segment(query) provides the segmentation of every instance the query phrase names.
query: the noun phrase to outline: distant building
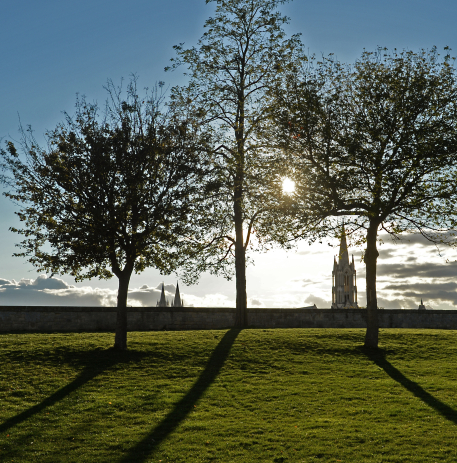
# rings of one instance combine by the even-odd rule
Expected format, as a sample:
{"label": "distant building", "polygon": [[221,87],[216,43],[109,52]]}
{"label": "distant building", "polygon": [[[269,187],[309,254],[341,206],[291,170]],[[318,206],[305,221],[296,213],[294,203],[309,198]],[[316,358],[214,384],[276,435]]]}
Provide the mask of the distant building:
{"label": "distant building", "polygon": [[345,230],[343,224],[342,234],[339,251],[338,261],[334,257],[334,265],[332,273],[332,304],[331,308],[358,308],[357,299],[356,272],[354,263],[354,259],[353,255],[351,264],[349,260]]}
{"label": "distant building", "polygon": [[426,308],[424,304],[423,305],[422,297],[421,299],[421,303],[418,308],[418,310],[426,310]]}
{"label": "distant building", "polygon": [[162,287],[160,300],[158,301],[157,302],[156,306],[159,307],[184,307],[184,303],[180,296],[179,285],[178,283],[177,283],[175,295],[174,299],[171,302],[171,306],[169,301],[168,301],[165,296],[164,285],[162,282]]}

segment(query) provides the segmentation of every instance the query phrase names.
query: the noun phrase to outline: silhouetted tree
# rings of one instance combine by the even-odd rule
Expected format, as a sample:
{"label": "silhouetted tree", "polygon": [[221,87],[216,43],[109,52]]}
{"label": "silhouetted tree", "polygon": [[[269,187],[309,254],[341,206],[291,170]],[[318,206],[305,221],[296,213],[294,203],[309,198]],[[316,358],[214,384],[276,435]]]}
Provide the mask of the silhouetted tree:
{"label": "silhouetted tree", "polygon": [[289,20],[275,10],[287,0],[206,0],[217,4],[215,15],[205,22],[206,31],[198,43],[198,48],[184,49],[183,44],[174,47],[177,53],[171,69],[183,65],[187,67],[190,81],[186,87],[174,88],[172,94],[174,106],[184,108],[190,107],[206,121],[205,128],[213,137],[216,147],[213,158],[212,181],[207,184],[206,192],[209,205],[206,211],[206,227],[208,231],[199,256],[199,268],[230,277],[234,262],[236,278],[236,327],[243,327],[247,325],[246,266],[246,252],[255,232],[257,244],[269,233],[268,213],[271,189],[278,188],[278,180],[274,174],[274,161],[256,136],[256,128],[266,116],[267,92],[277,85],[285,71],[297,61],[300,50],[300,42],[297,35],[286,40],[282,26]]}
{"label": "silhouetted tree", "polygon": [[5,195],[21,206],[18,216],[24,224],[22,229],[12,229],[26,238],[19,244],[23,251],[14,255],[25,257],[40,270],[63,274],[69,273],[77,280],[96,277],[108,279],[115,275],[119,279],[115,348],[123,350],[127,348],[127,302],[129,282],[133,271],[137,273],[151,266],[166,274],[175,270],[185,253],[185,247],[190,235],[195,233],[188,220],[203,172],[207,140],[199,134],[198,124],[194,120],[178,118],[170,113],[164,114],[159,110],[160,98],[153,97],[158,92],[149,93],[143,98],[138,95],[135,78],[129,82],[126,94],[109,82],[107,88],[109,96],[104,111],[82,98],[77,99],[75,117],[66,116],[66,120],[47,134],[48,148],[40,148],[30,129],[22,131],[22,150],[18,151],[12,142],[7,142],[7,149],[1,151],[3,169],[7,174],[3,179],[12,189]]}
{"label": "silhouetted tree", "polygon": [[383,49],[375,53],[365,52],[353,66],[344,66],[330,60],[309,64],[303,69],[291,74],[274,93],[275,110],[271,112],[271,123],[265,135],[286,153],[285,162],[296,183],[296,192],[287,205],[289,216],[283,240],[307,237],[312,239],[330,233],[340,226],[334,217],[344,218],[347,232],[367,243],[363,261],[366,265],[367,317],[366,347],[378,347],[378,326],[376,289],[377,241],[378,232],[383,229],[397,239],[401,233],[418,231],[431,240],[442,240],[442,231],[452,228],[456,197],[455,176],[457,157],[457,96],[456,73],[449,54],[441,60],[435,49],[414,53],[410,51],[388,53]]}

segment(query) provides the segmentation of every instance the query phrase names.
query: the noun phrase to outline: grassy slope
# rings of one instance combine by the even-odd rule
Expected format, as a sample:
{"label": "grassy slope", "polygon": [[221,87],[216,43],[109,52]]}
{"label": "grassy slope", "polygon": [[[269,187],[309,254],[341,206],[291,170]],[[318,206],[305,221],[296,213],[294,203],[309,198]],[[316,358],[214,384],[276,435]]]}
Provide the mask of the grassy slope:
{"label": "grassy slope", "polygon": [[381,354],[374,356],[362,348],[364,330],[299,329],[267,330],[130,333],[128,353],[120,354],[106,350],[113,342],[113,334],[0,334],[0,461],[37,462],[306,462],[310,461],[333,462],[457,462],[457,397],[456,393],[457,333],[453,331],[381,330]]}

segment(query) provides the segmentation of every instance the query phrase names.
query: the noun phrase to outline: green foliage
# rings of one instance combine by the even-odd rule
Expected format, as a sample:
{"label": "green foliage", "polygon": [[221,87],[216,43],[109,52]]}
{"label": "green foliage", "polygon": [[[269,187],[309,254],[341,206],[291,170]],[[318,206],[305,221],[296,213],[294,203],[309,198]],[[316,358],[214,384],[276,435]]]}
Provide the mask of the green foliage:
{"label": "green foliage", "polygon": [[112,336],[104,333],[42,334],[0,334],[0,361],[2,365],[0,380],[0,460],[40,463],[69,462],[222,462],[364,462],[453,462],[457,460],[455,430],[457,423],[457,402],[455,394],[455,371],[457,367],[456,331],[383,329],[380,355],[374,355],[359,346],[363,339],[363,330],[310,329],[165,332],[131,333],[130,352],[114,353],[106,350]]}
{"label": "green foliage", "polygon": [[272,123],[269,134],[287,154],[291,174],[296,182],[296,191],[294,209],[295,219],[291,226],[292,234],[298,236],[313,232],[325,234],[336,225],[332,217],[344,217],[348,234],[362,231],[358,236],[361,243],[366,239],[366,230],[372,222],[396,238],[400,233],[418,231],[430,238],[439,241],[442,237],[439,232],[454,225],[455,186],[457,153],[457,96],[456,71],[448,54],[442,60],[435,49],[416,53],[409,51],[388,53],[384,48],[375,53],[365,52],[353,66],[345,66],[329,59],[313,63],[289,76],[274,94],[275,110],[271,113]]}
{"label": "green foliage", "polygon": [[14,255],[25,257],[40,270],[58,273],[69,273],[78,280],[95,277],[106,278],[143,271],[147,267],[153,266],[166,274],[176,269],[186,240],[194,232],[189,225],[192,202],[198,191],[198,182],[204,170],[207,137],[201,137],[196,120],[161,112],[157,90],[142,97],[138,95],[135,77],[128,84],[126,93],[108,81],[108,100],[103,110],[81,98],[77,99],[75,117],[66,116],[66,120],[47,134],[47,148],[38,146],[31,129],[22,130],[22,156],[11,141],[7,143],[7,149],[1,151],[3,169],[10,175],[5,180],[11,189],[6,195],[22,207],[18,215],[24,225],[22,229],[12,229],[26,238],[20,245],[23,251]]}

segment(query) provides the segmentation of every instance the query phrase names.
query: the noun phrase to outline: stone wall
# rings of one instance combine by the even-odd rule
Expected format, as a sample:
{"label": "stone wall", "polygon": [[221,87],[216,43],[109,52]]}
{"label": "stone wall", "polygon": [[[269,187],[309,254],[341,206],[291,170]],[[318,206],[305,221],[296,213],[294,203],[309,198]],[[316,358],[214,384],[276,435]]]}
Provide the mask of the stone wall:
{"label": "stone wall", "polygon": [[[15,331],[96,331],[101,330],[114,331],[116,319],[116,307],[80,307],[0,306],[0,332]],[[233,327],[235,318],[235,308],[185,308],[131,307],[128,314],[128,326],[130,331],[157,330],[222,329]],[[366,328],[366,312],[362,309],[316,309],[312,308],[290,309],[267,309],[253,308],[248,310],[248,325],[253,328]],[[420,328],[457,329],[457,310],[432,310],[428,311],[408,310],[379,310],[380,328]]]}

